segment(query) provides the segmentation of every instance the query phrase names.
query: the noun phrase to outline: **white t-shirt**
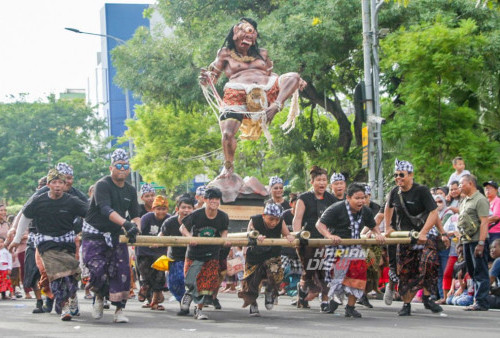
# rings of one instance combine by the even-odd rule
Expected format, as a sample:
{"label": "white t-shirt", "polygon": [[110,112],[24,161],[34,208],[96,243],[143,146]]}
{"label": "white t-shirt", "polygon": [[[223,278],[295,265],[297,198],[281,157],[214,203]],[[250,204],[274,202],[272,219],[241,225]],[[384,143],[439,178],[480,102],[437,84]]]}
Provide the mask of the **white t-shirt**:
{"label": "white t-shirt", "polygon": [[448,188],[450,186],[452,182],[456,181],[459,182],[462,176],[466,175],[470,175],[470,173],[469,171],[464,169],[459,175],[457,172],[455,172],[451,174],[447,184]]}
{"label": "white t-shirt", "polygon": [[0,250],[0,270],[12,270],[12,256],[9,251],[5,248],[4,248]]}

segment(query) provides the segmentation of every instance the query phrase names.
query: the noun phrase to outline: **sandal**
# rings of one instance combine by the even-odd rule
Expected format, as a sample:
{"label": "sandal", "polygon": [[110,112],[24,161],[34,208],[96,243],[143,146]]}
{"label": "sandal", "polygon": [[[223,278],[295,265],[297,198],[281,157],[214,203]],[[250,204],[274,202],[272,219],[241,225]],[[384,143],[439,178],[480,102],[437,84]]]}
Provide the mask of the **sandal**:
{"label": "sandal", "polygon": [[138,298],[139,302],[143,302],[145,301],[147,297],[148,291],[149,288],[146,286],[142,286],[139,291]]}
{"label": "sandal", "polygon": [[151,310],[165,311],[163,310],[165,310],[164,306],[163,306],[160,304],[151,304],[150,306]]}

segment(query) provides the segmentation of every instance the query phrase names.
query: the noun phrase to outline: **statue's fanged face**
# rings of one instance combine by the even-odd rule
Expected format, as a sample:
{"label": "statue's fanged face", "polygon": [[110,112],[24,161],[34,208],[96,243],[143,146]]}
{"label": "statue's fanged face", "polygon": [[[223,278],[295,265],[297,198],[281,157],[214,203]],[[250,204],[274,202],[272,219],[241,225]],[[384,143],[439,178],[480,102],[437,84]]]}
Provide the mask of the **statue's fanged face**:
{"label": "statue's fanged face", "polygon": [[250,47],[256,43],[257,37],[257,32],[253,26],[249,23],[244,21],[236,25],[233,29],[233,39],[238,50],[238,51],[243,50],[247,51]]}

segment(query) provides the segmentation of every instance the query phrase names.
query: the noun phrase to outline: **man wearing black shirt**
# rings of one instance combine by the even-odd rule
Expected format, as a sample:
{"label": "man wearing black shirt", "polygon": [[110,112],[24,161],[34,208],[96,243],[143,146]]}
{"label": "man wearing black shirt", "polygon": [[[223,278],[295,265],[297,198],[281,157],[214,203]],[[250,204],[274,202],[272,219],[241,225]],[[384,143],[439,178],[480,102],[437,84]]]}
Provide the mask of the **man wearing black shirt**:
{"label": "man wearing black shirt", "polygon": [[[358,183],[351,183],[347,189],[347,197],[345,201],[340,201],[332,205],[325,211],[316,225],[319,232],[327,239],[332,239],[335,245],[339,244],[342,238],[360,238],[361,229],[366,226],[371,230],[377,240],[382,245],[385,241],[385,237],[381,235],[375,223],[373,214],[369,208],[365,206],[365,186]],[[327,248],[326,268],[333,264],[333,278],[330,277],[332,273],[327,274],[327,278],[329,290],[328,296],[333,298],[334,294],[342,299],[347,293],[348,301],[345,311],[346,317],[361,317],[360,313],[355,310],[355,301],[363,296],[366,282],[366,255],[360,245],[348,247],[342,246],[335,246]],[[330,303],[330,311],[334,311],[338,305],[333,299]]]}
{"label": "man wearing black shirt", "polygon": [[[168,257],[173,260],[169,264],[168,282],[169,290],[179,303],[179,305],[185,292],[184,273],[184,265],[187,247],[177,246],[170,246],[168,249]],[[179,229],[182,224],[183,219],[193,212],[194,208],[195,200],[188,195],[186,196],[182,195],[177,198],[176,207],[176,215],[169,218],[162,224],[161,231],[159,236],[182,236],[182,235]],[[178,315],[188,315],[190,310],[184,311],[181,308]]]}
{"label": "man wearing black shirt", "polygon": [[[267,279],[265,298],[265,306],[267,310],[271,310],[278,295],[278,287],[283,279],[283,270],[281,264],[280,253],[282,249],[278,246],[254,246],[247,248],[246,252],[245,271],[242,282],[242,291],[238,292],[238,297],[244,300],[243,308],[250,305],[250,316],[260,316],[256,300],[260,292],[260,285],[263,280]],[[285,236],[291,243],[296,238],[290,232],[281,216],[283,210],[281,205],[271,201],[266,204],[263,214],[252,216],[248,225],[247,231],[255,230],[259,231],[258,241],[262,241],[266,238],[281,238],[281,235]]]}
{"label": "man wearing black shirt", "polygon": [[[39,254],[34,246],[33,239],[36,233],[36,225],[34,220],[30,220],[28,225],[23,225],[22,228],[28,228],[30,234],[28,238],[27,246],[24,265],[25,268],[24,275],[28,277],[24,280],[25,287],[33,287],[37,301],[37,306],[33,313],[51,312],[53,307],[53,297],[47,277],[44,269],[39,270],[35,259]],[[60,173],[65,176],[65,184],[63,188],[64,192],[76,197],[83,202],[88,205],[88,199],[81,191],[73,187],[74,173],[72,166],[63,162],[61,162],[56,165],[55,169]],[[39,185],[43,183],[24,205],[23,209],[37,196],[48,193],[50,189],[47,185],[47,178],[44,177],[39,180]],[[74,222],[76,234],[81,232],[83,221],[82,217],[76,216]],[[70,299],[70,308],[73,316],[78,313],[78,304],[75,299]],[[14,235],[20,232],[16,229],[21,226],[19,225],[21,217],[16,217],[15,224],[13,225]],[[41,287],[46,296],[46,301],[42,308],[41,290],[39,289],[38,280],[40,280]],[[79,238],[76,238],[77,250],[78,253]],[[24,218],[25,223],[28,218]],[[22,236],[23,232],[18,235]]]}
{"label": "man wearing black shirt", "polygon": [[[64,192],[64,188],[66,184],[64,175],[55,169],[51,169],[47,176],[47,184],[49,192],[36,196],[23,210],[24,217],[35,220],[37,234],[35,238],[35,243],[40,254],[50,284],[50,288],[55,297],[56,312],[61,315],[63,321],[71,320],[72,316],[69,305],[69,298],[75,298],[78,287],[76,278],[80,272],[79,263],[75,256],[76,251],[75,240],[76,234],[74,220],[76,216],[84,216],[87,210],[87,204]],[[19,229],[23,234],[26,229]]]}
{"label": "man wearing black shirt", "polygon": [[[308,230],[311,234],[311,238],[322,238],[322,236],[315,227],[317,221],[329,206],[339,200],[325,190],[328,184],[328,179],[326,170],[317,166],[313,166],[310,171],[312,190],[300,195],[296,205],[295,215],[293,221],[293,231]],[[322,302],[320,306],[322,312],[331,312],[328,308],[328,289],[324,281],[325,275],[320,263],[324,255],[324,249],[305,246],[301,246],[297,251],[302,264],[302,274],[297,295],[297,308],[309,308],[308,301],[315,299],[321,292],[322,296]]]}
{"label": "man wearing black shirt", "polygon": [[[180,231],[184,237],[193,237],[193,241],[188,247],[185,263],[185,282],[187,290],[181,301],[181,310],[185,311],[189,311],[189,307],[192,300],[197,304],[194,315],[195,319],[204,320],[209,318],[202,311],[204,303],[212,303],[212,296],[219,284],[219,257],[220,245],[203,245],[197,246],[194,237],[227,237],[229,220],[228,215],[224,212],[218,209],[222,195],[221,191],[216,188],[210,188],[205,191],[204,199],[205,207],[198,209],[188,216],[183,219]],[[231,246],[228,241],[227,246]]]}
{"label": "man wearing black shirt", "polygon": [[126,243],[119,243],[119,235],[126,232],[130,242],[135,242],[135,236],[139,233],[138,226],[140,226],[139,209],[135,188],[125,181],[130,172],[130,167],[127,153],[122,149],[116,149],[112,155],[112,164],[109,168],[111,175],[103,177],[95,184],[94,193],[91,200],[90,208],[86,216],[83,227],[82,244],[83,261],[90,273],[90,278],[88,286],[95,294],[95,298],[92,316],[96,319],[102,318],[103,312],[103,298],[109,294],[109,299],[116,308],[114,316],[114,322],[124,323],[128,322],[128,318],[123,315],[123,310],[129,295],[131,278],[130,273],[128,248]]}
{"label": "man wearing black shirt", "polygon": [[[403,307],[399,312],[400,316],[411,316],[411,301],[419,289],[424,289],[423,303],[425,307],[433,312],[442,312],[442,308],[429,298],[431,293],[437,289],[437,272],[438,260],[436,243],[433,237],[428,240],[428,233],[438,221],[437,206],[428,188],[413,182],[413,165],[407,161],[400,161],[396,159],[394,176],[397,186],[392,189],[385,207],[384,216],[386,223],[386,234],[390,234],[393,230],[391,222],[394,210],[396,210],[398,230],[412,230],[419,231],[418,245],[398,245],[398,254],[399,290],[404,303]],[[422,221],[417,220],[417,216]]]}

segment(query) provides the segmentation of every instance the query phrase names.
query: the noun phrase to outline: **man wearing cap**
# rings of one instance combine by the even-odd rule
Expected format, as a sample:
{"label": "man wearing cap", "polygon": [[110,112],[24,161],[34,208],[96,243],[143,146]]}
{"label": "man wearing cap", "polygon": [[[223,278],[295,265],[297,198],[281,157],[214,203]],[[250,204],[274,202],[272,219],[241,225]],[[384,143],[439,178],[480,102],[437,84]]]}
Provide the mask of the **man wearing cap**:
{"label": "man wearing cap", "polygon": [[[246,249],[245,269],[242,284],[242,291],[238,292],[238,297],[244,300],[243,308],[250,305],[250,316],[260,316],[256,300],[260,292],[260,285],[263,279],[267,279],[265,298],[265,306],[267,310],[271,310],[278,296],[278,288],[283,279],[283,270],[281,266],[281,247],[277,246],[253,246]],[[267,238],[281,238],[282,235],[292,243],[295,238],[290,232],[282,218],[283,209],[281,205],[273,202],[268,202],[265,206],[263,214],[252,216],[249,222],[247,231],[257,230],[259,233],[257,240],[261,242]]]}
{"label": "man wearing cap", "polygon": [[[34,240],[36,246],[53,295],[54,295],[56,312],[61,315],[63,321],[71,320],[72,316],[70,308],[70,298],[75,298],[78,287],[77,277],[80,273],[79,263],[75,257],[76,249],[75,242],[76,234],[74,220],[76,216],[84,217],[87,210],[87,204],[75,197],[64,192],[66,184],[66,176],[55,169],[51,169],[47,176],[47,184],[49,192],[36,196],[23,210],[23,216],[28,219],[33,219],[36,226],[37,233]],[[19,243],[28,223],[23,221],[16,236],[11,245],[11,249],[15,248]]]}
{"label": "man wearing cap", "polygon": [[490,211],[488,219],[489,226],[489,243],[493,243],[493,241],[500,237],[500,197],[498,197],[498,184],[494,181],[491,180],[483,183],[485,194],[488,199],[490,207]]}
{"label": "man wearing cap", "polygon": [[[212,304],[212,297],[219,284],[219,252],[221,247],[218,245],[197,245],[195,237],[216,237],[227,238],[229,219],[227,213],[218,209],[222,195],[221,191],[216,188],[209,188],[205,191],[204,198],[205,207],[196,210],[182,220],[182,224],[179,229],[183,236],[189,237],[193,239],[187,250],[184,269],[185,277],[186,292],[181,301],[181,309],[185,314],[189,314],[189,309],[190,303],[194,300],[196,305],[194,313],[194,318],[200,320],[205,320],[209,318],[202,312],[203,304]],[[227,246],[230,246],[229,241]]]}
{"label": "man wearing cap", "polygon": [[[488,295],[490,284],[489,280],[487,252],[484,252],[486,242],[488,238],[489,210],[489,206],[488,199],[477,190],[477,179],[472,175],[465,174],[460,178],[460,186],[462,193],[466,195],[459,205],[459,218],[457,226],[461,235],[460,239],[463,244],[463,249],[467,270],[473,281],[474,291],[474,304],[465,308],[466,311],[485,311],[489,309]],[[464,232],[460,230],[471,226],[477,230],[473,234]]]}
{"label": "man wearing cap", "polygon": [[156,192],[154,188],[151,184],[146,183],[141,186],[141,193],[140,197],[144,204],[140,204],[140,217],[144,216],[146,213],[154,211],[153,210],[153,201],[155,200]]}
{"label": "man wearing cap", "polygon": [[346,199],[345,198],[346,184],[346,180],[344,175],[342,173],[338,173],[334,172],[331,177],[330,179],[331,189],[332,193],[334,196],[338,201]]}
{"label": "man wearing cap", "polygon": [[398,245],[398,253],[397,260],[399,276],[399,291],[402,297],[404,304],[398,315],[403,316],[411,316],[411,302],[417,291],[423,288],[424,292],[423,301],[424,307],[436,313],[444,310],[431,299],[429,295],[437,293],[437,277],[438,257],[436,240],[428,240],[428,233],[438,221],[437,206],[428,188],[414,182],[414,174],[413,165],[407,161],[400,161],[396,159],[394,176],[396,185],[389,194],[384,213],[384,218],[386,222],[386,235],[390,234],[393,230],[391,222],[386,221],[391,219],[395,209],[397,217],[396,225],[398,230],[405,231],[419,231],[418,244]]}
{"label": "man wearing cap", "polygon": [[82,247],[83,261],[90,273],[90,279],[87,287],[94,292],[95,296],[92,315],[95,320],[103,317],[103,305],[104,297],[108,297],[112,304],[116,306],[113,322],[124,323],[128,322],[128,318],[123,315],[123,309],[126,304],[129,294],[131,278],[130,272],[128,248],[126,243],[119,243],[119,235],[125,233],[131,243],[135,242],[135,237],[139,232],[138,228],[140,224],[139,211],[136,189],[125,180],[130,173],[130,167],[128,155],[123,149],[116,149],[111,157],[110,175],[102,178],[96,183],[88,212],[83,226]]}

